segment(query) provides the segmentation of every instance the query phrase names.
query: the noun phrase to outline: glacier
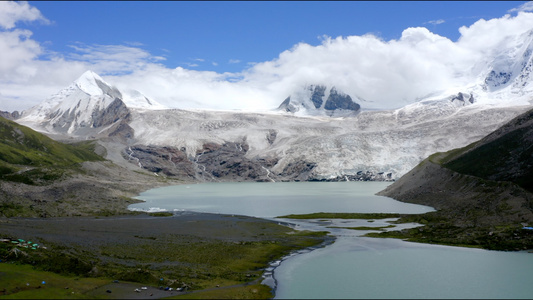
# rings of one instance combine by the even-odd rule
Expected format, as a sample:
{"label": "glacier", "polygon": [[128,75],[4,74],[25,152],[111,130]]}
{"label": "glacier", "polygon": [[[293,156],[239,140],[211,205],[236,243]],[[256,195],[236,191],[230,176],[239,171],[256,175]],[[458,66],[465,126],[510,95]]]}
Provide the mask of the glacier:
{"label": "glacier", "polygon": [[327,180],[361,173],[386,174],[385,178],[395,179],[406,173],[431,154],[465,146],[480,139],[531,107],[533,90],[531,71],[533,66],[533,31],[510,37],[493,53],[492,59],[472,69],[478,74],[465,86],[452,86],[446,90],[436,91],[401,108],[384,110],[366,109],[366,101],[356,95],[348,95],[334,87],[317,83],[301,87],[282,101],[277,109],[259,112],[247,112],[168,108],[134,90],[120,90],[106,82],[96,73],[88,71],[70,85],[31,109],[24,111],[16,121],[58,139],[71,140],[97,139],[107,150],[107,158],[117,163],[148,170],[152,173],[164,175],[178,174],[208,181],[229,180]]}

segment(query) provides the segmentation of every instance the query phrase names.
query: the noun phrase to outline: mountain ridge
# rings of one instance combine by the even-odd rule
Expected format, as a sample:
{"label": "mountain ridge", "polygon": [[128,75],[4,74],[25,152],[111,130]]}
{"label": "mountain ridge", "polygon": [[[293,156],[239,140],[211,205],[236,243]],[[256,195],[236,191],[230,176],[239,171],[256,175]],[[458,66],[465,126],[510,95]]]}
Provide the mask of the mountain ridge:
{"label": "mountain ridge", "polygon": [[531,175],[533,171],[533,152],[531,148],[533,135],[533,108],[507,123],[484,138],[465,147],[431,155],[410,171],[378,194],[405,202],[432,206],[438,211],[417,218],[421,220],[425,218],[428,225],[416,232],[404,232],[397,236],[419,240],[423,237],[430,238],[439,243],[458,243],[476,245],[491,249],[512,250],[529,249],[533,248],[533,236],[521,227],[533,225],[533,188]]}
{"label": "mountain ridge", "polygon": [[[173,147],[184,154],[189,162],[196,165],[205,145],[214,143],[220,146],[245,143],[250,150],[239,154],[247,162],[256,165],[253,177],[236,177],[224,170],[227,166],[209,167],[210,174],[195,173],[198,180],[289,180],[297,177],[301,180],[339,180],[371,178],[378,180],[392,180],[402,175],[431,153],[448,150],[462,146],[482,137],[521,112],[524,108],[517,106],[495,106],[479,104],[475,94],[464,91],[417,102],[395,110],[385,111],[366,111],[349,96],[331,87],[317,85],[309,86],[303,90],[305,97],[288,105],[300,105],[305,104],[319,111],[314,115],[279,112],[260,113],[169,109],[158,109],[156,103],[153,109],[128,107],[122,99],[114,96],[125,94],[100,80],[93,72],[86,72],[78,81],[28,112],[24,112],[16,121],[58,139],[82,140],[86,139],[113,140],[117,142],[107,150],[116,163],[129,162],[139,165],[135,159],[131,160],[127,148],[132,147],[159,149],[162,156],[167,155],[164,147]],[[143,155],[137,159],[145,158],[150,160],[140,164],[155,170],[170,170],[174,168],[171,163]],[[313,167],[301,176],[283,171],[290,165],[308,165]],[[343,116],[323,114],[329,101],[334,108],[332,112],[349,112]],[[276,160],[276,165],[261,165],[261,162]],[[158,161],[163,165],[155,166],[152,161]],[[231,156],[237,153],[222,152]],[[374,174],[362,177],[357,174]],[[168,174],[179,174],[173,171]]]}
{"label": "mountain ridge", "polygon": [[[267,112],[252,112],[189,110],[163,107],[139,93],[135,95],[113,87],[92,71],[88,71],[73,85],[33,109],[23,113],[17,121],[59,139],[97,139],[108,146],[108,155],[116,162],[147,166],[157,174],[165,170],[170,174],[177,174],[172,163],[158,158],[173,153],[185,158],[184,163],[191,164],[191,169],[186,174],[201,181],[248,180],[337,180],[361,179],[356,174],[385,174],[386,180],[393,180],[401,177],[430,154],[462,147],[482,138],[526,110],[532,103],[533,30],[521,35],[510,35],[496,50],[492,50],[487,60],[459,74],[469,80],[442,90],[430,92],[427,96],[415,99],[397,99],[397,103],[411,103],[395,109],[370,110],[380,105],[343,92],[337,86],[347,87],[342,84],[316,82],[310,85],[296,86],[278,108]],[[227,170],[227,165],[213,165],[201,159],[205,148],[211,148],[216,144],[225,161],[238,159],[254,171],[240,177]],[[238,152],[228,151],[228,145],[239,145],[249,150]],[[291,166],[305,166],[302,176],[286,172],[288,166],[294,172],[300,169]],[[133,160],[129,147],[143,150]],[[51,105],[61,100],[65,107]],[[150,148],[150,157],[143,152]]]}

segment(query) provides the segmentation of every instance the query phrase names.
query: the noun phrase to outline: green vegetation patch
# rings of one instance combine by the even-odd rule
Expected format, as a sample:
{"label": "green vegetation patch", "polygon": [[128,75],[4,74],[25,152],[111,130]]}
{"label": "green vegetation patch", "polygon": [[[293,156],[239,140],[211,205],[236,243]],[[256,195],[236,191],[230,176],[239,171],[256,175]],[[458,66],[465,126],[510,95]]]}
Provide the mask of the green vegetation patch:
{"label": "green vegetation patch", "polygon": [[156,212],[152,213],[149,213],[150,216],[161,217],[168,217],[173,216],[173,213],[171,212]]}
{"label": "green vegetation patch", "polygon": [[533,231],[521,229],[523,226],[519,224],[496,224],[493,226],[476,226],[475,223],[458,226],[455,220],[441,211],[412,215],[404,215],[393,223],[417,223],[425,225],[423,226],[398,231],[376,232],[368,233],[364,235],[368,237],[389,238],[396,238],[414,242],[455,246],[479,248],[494,250],[516,251],[520,250],[533,249]]}
{"label": "green vegetation patch", "polygon": [[[270,288],[259,285],[263,271],[271,261],[277,260],[296,250],[319,245],[327,239],[327,232],[295,231],[291,228],[267,221],[245,217],[201,216],[197,220],[197,216],[187,216],[160,218],[138,216],[114,218],[78,218],[49,220],[45,229],[34,224],[37,220],[10,220],[10,225],[0,230],[1,235],[14,237],[21,234],[47,248],[35,250],[24,249],[10,243],[0,243],[0,260],[21,264],[32,265],[34,271],[49,271],[69,277],[100,277],[152,286],[167,286],[176,289],[185,287],[188,292],[204,291],[200,294],[191,293],[201,298],[272,298]],[[18,297],[19,290],[11,293],[12,297]],[[63,230],[67,223],[70,230]]]}
{"label": "green vegetation patch", "polygon": [[[121,264],[142,266],[143,272],[133,270],[121,272],[117,275],[119,280],[124,280],[157,284],[159,276],[175,279],[178,283],[176,287],[187,284],[194,290],[203,289],[223,284],[230,285],[238,284],[260,278],[263,268],[271,261],[278,259],[287,254],[292,250],[314,246],[322,242],[326,232],[294,232],[278,233],[274,235],[261,233],[261,229],[256,236],[269,238],[252,241],[242,240],[238,241],[234,240],[229,241],[212,238],[203,238],[187,235],[171,235],[164,237],[149,237],[141,240],[147,241],[135,245],[118,243],[99,248],[102,254]],[[164,275],[160,274],[164,269]]]}
{"label": "green vegetation patch", "polygon": [[530,142],[523,138],[531,131],[527,128],[521,128],[508,133],[501,137],[488,143],[478,146],[475,150],[466,152],[454,159],[444,164],[445,167],[460,173],[474,176],[486,179],[491,179],[501,181],[510,181],[518,184],[529,191],[533,191],[533,168],[530,167],[533,162],[533,147],[531,147]]}
{"label": "green vegetation patch", "polygon": [[0,179],[3,180],[36,185],[59,179],[70,170],[79,169],[79,163],[86,161],[101,161],[105,159],[94,153],[94,143],[90,141],[86,141],[73,144],[66,144],[55,141],[48,137],[29,128],[0,117]]}
{"label": "green vegetation patch", "polygon": [[82,278],[65,276],[50,272],[41,271],[37,270],[30,265],[24,265],[8,263],[0,263],[0,298],[37,299],[92,299],[84,293],[110,282],[108,280],[97,278]]}

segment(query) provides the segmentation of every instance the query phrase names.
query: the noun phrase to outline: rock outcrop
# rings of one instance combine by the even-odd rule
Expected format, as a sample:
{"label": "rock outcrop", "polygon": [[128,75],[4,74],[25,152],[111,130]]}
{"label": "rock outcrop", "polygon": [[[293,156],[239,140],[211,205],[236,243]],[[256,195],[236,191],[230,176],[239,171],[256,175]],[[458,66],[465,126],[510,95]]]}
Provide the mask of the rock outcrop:
{"label": "rock outcrop", "polygon": [[177,177],[181,179],[195,179],[196,170],[193,163],[189,161],[185,152],[174,147],[160,147],[140,145],[133,145],[124,150],[123,154],[124,158],[131,162],[136,164],[141,168],[157,174],[168,176]]}
{"label": "rock outcrop", "polygon": [[348,95],[339,91],[334,87],[328,88],[322,85],[309,85],[302,90],[288,97],[282,102],[278,108],[278,110],[293,113],[300,113],[304,115],[321,115],[333,117],[344,117],[355,116],[360,110],[361,106],[357,103]]}
{"label": "rock outcrop", "polygon": [[10,120],[14,120],[20,117],[20,113],[17,111],[12,112],[4,111],[0,111],[0,117],[2,117]]}
{"label": "rock outcrop", "polygon": [[459,92],[457,95],[452,97],[451,102],[458,106],[464,106],[469,105],[474,103],[475,101],[474,97],[472,93],[466,94],[468,93]]}
{"label": "rock outcrop", "polygon": [[139,145],[131,146],[125,149],[122,154],[125,159],[141,168],[162,176],[168,176],[185,180],[196,180],[202,182],[235,181],[303,181],[312,180],[312,171],[316,167],[315,163],[305,161],[305,159],[289,163],[281,172],[277,173],[270,170],[280,161],[274,157],[260,157],[248,158],[246,154],[250,147],[244,140],[240,142],[227,142],[220,144],[211,142],[207,143],[191,157],[187,157],[186,149],[178,149],[174,147],[162,147]]}

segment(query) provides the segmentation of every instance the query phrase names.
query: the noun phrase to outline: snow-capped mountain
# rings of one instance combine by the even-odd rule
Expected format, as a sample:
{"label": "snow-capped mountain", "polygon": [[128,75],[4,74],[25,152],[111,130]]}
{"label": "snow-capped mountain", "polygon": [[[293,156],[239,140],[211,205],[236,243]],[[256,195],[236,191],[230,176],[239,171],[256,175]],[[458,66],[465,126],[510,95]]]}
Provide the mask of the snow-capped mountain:
{"label": "snow-capped mountain", "polygon": [[87,71],[70,85],[31,109],[22,113],[19,123],[39,128],[40,130],[54,134],[66,134],[80,137],[89,134],[94,134],[121,121],[129,118],[129,108],[154,109],[164,109],[165,107],[156,102],[147,98],[138,91],[132,90],[121,92],[115,87],[107,83],[98,75],[91,71]]}
{"label": "snow-capped mountain", "polygon": [[533,90],[531,86],[531,73],[533,70],[533,30],[516,37],[509,37],[505,42],[513,47],[505,46],[500,47],[489,67],[490,68],[484,82],[485,84],[484,88],[489,91],[495,91],[510,87],[516,92],[523,92]]}
{"label": "snow-capped mountain", "polygon": [[84,139],[88,138],[121,137],[99,141],[107,148],[108,158],[124,164],[129,162],[158,174],[187,176],[199,180],[314,180],[346,178],[360,174],[386,174],[384,178],[398,178],[431,154],[465,146],[480,139],[529,108],[533,102],[532,70],[533,66],[533,31],[504,41],[484,65],[474,67],[479,74],[463,86],[452,86],[442,91],[436,91],[405,106],[394,110],[368,110],[364,105],[369,103],[355,95],[347,95],[331,85],[327,86],[319,83],[295,90],[276,110],[264,113],[167,109],[138,92],[120,91],[92,72],[87,72],[70,86],[26,112],[17,121],[32,128],[65,138]]}
{"label": "snow-capped mountain", "polygon": [[27,112],[17,121],[35,129],[65,138],[85,139],[120,136],[119,144],[108,144],[108,158],[121,163],[128,161],[157,173],[180,174],[186,169],[188,176],[203,180],[233,180],[300,180],[341,178],[362,173],[387,174],[392,179],[404,174],[432,153],[464,146],[483,137],[525,110],[526,106],[491,105],[486,92],[466,88],[461,92],[442,93],[395,110],[379,111],[364,110],[348,96],[332,88],[316,85],[305,88],[301,95],[292,96],[280,106],[286,112],[254,113],[214,111],[191,111],[175,109],[165,109],[140,94],[129,98],[92,72],[87,72],[70,86]]}
{"label": "snow-capped mountain", "polygon": [[300,116],[308,115],[317,116],[343,117],[354,116],[360,111],[361,106],[348,95],[337,90],[334,86],[329,88],[323,85],[309,85],[285,99],[278,108],[278,110],[293,113]]}

